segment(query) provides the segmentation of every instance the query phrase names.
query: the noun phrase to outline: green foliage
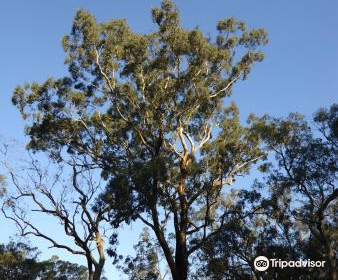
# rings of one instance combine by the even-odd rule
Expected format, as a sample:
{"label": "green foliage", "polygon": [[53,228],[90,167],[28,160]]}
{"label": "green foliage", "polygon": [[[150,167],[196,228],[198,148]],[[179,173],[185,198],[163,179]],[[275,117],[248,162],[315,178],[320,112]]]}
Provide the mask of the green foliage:
{"label": "green foliage", "polygon": [[43,265],[39,264],[36,259],[37,255],[36,248],[32,248],[25,244],[21,243],[14,243],[12,242],[7,245],[1,244],[0,249],[0,280],[36,280],[40,272],[43,268]]}
{"label": "green foliage", "polygon": [[[63,46],[68,55],[66,62],[69,66],[70,76],[56,80],[51,78],[41,84],[34,83],[16,88],[12,101],[19,108],[25,118],[31,121],[27,127],[27,134],[31,136],[29,147],[35,150],[42,149],[58,155],[60,147],[67,147],[70,152],[86,153],[90,152],[97,157],[108,157],[114,148],[118,150],[114,140],[122,135],[121,127],[127,129],[127,125],[118,113],[117,108],[129,118],[133,125],[140,129],[145,129],[143,121],[148,120],[150,128],[144,131],[149,137],[161,128],[167,134],[179,127],[178,121],[188,124],[187,128],[197,134],[208,120],[218,116],[223,104],[223,97],[230,95],[232,84],[242,77],[246,77],[254,63],[264,57],[257,48],[262,44],[267,42],[266,33],[261,29],[248,31],[243,22],[239,22],[232,18],[220,22],[217,28],[219,32],[216,42],[211,42],[199,29],[187,30],[180,27],[178,12],[171,2],[164,1],[161,8],[153,9],[153,19],[159,29],[151,35],[134,34],[123,20],[114,20],[99,25],[91,14],[82,10],[78,11],[75,17],[71,34],[63,38]],[[87,124],[86,128],[80,120]]]}
{"label": "green foliage", "polygon": [[[252,117],[253,129],[261,138],[266,145],[266,149],[271,152],[275,159],[265,163],[260,168],[266,175],[264,183],[257,181],[253,190],[241,191],[237,194],[237,206],[242,205],[237,215],[229,216],[223,232],[216,235],[205,244],[199,256],[199,260],[205,265],[196,272],[196,279],[202,275],[209,279],[273,279],[336,279],[337,255],[335,247],[338,232],[336,211],[338,202],[337,179],[337,137],[335,133],[338,116],[338,105],[332,105],[330,109],[320,109],[314,116],[314,126],[310,126],[300,114],[291,114],[285,119],[278,119],[265,116],[259,119]],[[256,271],[253,266],[254,259],[258,256],[265,256],[269,258],[288,260],[308,259],[326,262],[326,267],[301,269],[297,268],[286,268],[282,269],[269,267],[264,273]]]}
{"label": "green foliage", "polygon": [[[267,43],[267,35],[263,29],[248,29],[244,23],[233,18],[222,20],[218,23],[216,39],[207,37],[197,28],[191,30],[181,28],[179,12],[171,1],[164,0],[160,7],[152,9],[152,18],[156,28],[151,34],[135,34],[123,20],[113,20],[103,23],[97,23],[93,15],[83,9],[77,12],[70,35],[63,38],[63,46],[67,55],[66,62],[69,67],[69,76],[59,79],[49,79],[42,84],[33,83],[15,88],[12,100],[28,123],[26,133],[30,138],[28,148],[34,151],[46,151],[55,161],[67,160],[70,156],[79,160],[78,165],[84,165],[80,158],[85,158],[86,168],[101,168],[103,178],[109,182],[99,202],[95,205],[95,209],[111,207],[110,221],[116,228],[121,223],[139,219],[152,228],[164,253],[174,279],[186,279],[189,265],[189,256],[199,249],[213,231],[222,231],[225,213],[233,206],[223,205],[223,187],[232,183],[236,176],[247,173],[252,165],[265,154],[259,149],[259,139],[252,128],[240,126],[236,105],[226,106],[225,99],[231,95],[233,85],[240,80],[246,79],[256,62],[263,61],[261,46]],[[171,236],[175,236],[176,242],[172,242]]]}
{"label": "green foliage", "polygon": [[88,274],[87,269],[85,266],[81,266],[67,261],[60,260],[57,256],[53,256],[52,258],[44,262],[44,264],[46,267],[43,272],[39,276],[41,280],[87,280],[88,278]]}
{"label": "green foliage", "polygon": [[11,242],[6,245],[0,244],[0,279],[3,280],[73,280],[87,280],[88,276],[87,269],[82,266],[60,260],[55,255],[51,260],[39,262],[37,248],[30,247],[29,245],[22,243],[17,243]]}
{"label": "green foliage", "polygon": [[[271,187],[272,197],[277,198],[289,191],[292,195],[288,202],[294,223],[300,222],[302,227],[307,230],[309,237],[308,242],[316,247],[318,256],[326,260],[333,280],[337,278],[337,256],[335,244],[338,236],[337,219],[338,192],[337,186],[338,158],[337,139],[338,107],[335,103],[330,109],[320,109],[314,116],[314,124],[318,131],[313,130],[300,115],[290,115],[287,120],[280,120],[265,118],[264,122],[263,137],[269,148],[274,151],[277,164],[277,168],[272,165],[269,171],[270,175],[266,183]],[[325,273],[324,279],[329,276]],[[268,130],[271,134],[265,134]]]}
{"label": "green foliage", "polygon": [[144,228],[139,238],[139,242],[134,246],[134,248],[136,255],[135,257],[127,256],[124,262],[124,265],[119,267],[125,274],[127,274],[130,280],[136,279],[141,280],[154,280],[161,279],[160,266],[159,268],[160,263],[158,251],[155,244],[155,240],[152,239],[147,228]]}
{"label": "green foliage", "polygon": [[[70,75],[59,79],[50,78],[42,83],[33,83],[16,87],[12,100],[27,123],[26,132],[30,139],[27,147],[34,151],[44,151],[55,161],[76,161],[75,165],[84,169],[99,168],[108,185],[95,205],[94,210],[109,209],[109,221],[114,227],[139,219],[153,231],[171,272],[172,280],[185,280],[190,277],[214,279],[337,279],[335,245],[337,238],[336,216],[337,196],[337,105],[318,111],[314,118],[318,131],[314,131],[300,114],[292,114],[286,119],[250,116],[247,127],[239,123],[239,110],[235,104],[226,105],[234,84],[247,78],[254,65],[263,59],[262,46],[268,42],[264,29],[248,29],[245,23],[234,18],[223,19],[216,26],[217,36],[213,38],[206,36],[197,28],[191,30],[181,27],[179,12],[171,1],[164,0],[151,14],[156,29],[150,34],[135,34],[124,20],[113,20],[99,24],[91,13],[83,10],[77,11],[70,35],[62,38]],[[145,231],[136,247],[136,257],[127,259],[123,270],[133,279],[159,279],[158,255],[151,243],[150,235]],[[305,271],[290,269],[272,269],[262,274],[254,270],[253,261],[257,255],[285,259],[310,258],[327,261],[330,265],[323,269]],[[259,168],[266,176],[264,182],[257,182],[253,190],[226,190],[225,186],[232,185],[238,175],[246,175],[259,159],[268,159],[267,152],[273,152],[275,159],[263,163]],[[53,260],[48,266],[52,271],[57,270],[62,280],[64,270],[70,273],[80,268]],[[34,279],[39,271],[33,269],[33,275],[24,279]]]}
{"label": "green foliage", "polygon": [[0,174],[0,199],[3,196],[6,191],[7,187],[6,177],[4,175]]}

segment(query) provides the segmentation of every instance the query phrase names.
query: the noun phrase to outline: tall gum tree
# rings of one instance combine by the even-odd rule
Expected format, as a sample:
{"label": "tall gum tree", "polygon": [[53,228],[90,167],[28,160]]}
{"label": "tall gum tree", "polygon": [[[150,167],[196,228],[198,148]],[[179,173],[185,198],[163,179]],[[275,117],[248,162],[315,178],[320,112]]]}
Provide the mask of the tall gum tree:
{"label": "tall gum tree", "polygon": [[231,184],[236,176],[247,172],[252,164],[264,156],[259,147],[259,138],[247,127],[240,126],[237,107],[233,104],[226,106],[226,98],[230,96],[234,83],[246,79],[253,65],[264,58],[259,48],[267,42],[266,32],[262,29],[248,30],[244,22],[231,18],[218,22],[216,38],[207,37],[197,28],[188,30],[181,27],[179,13],[172,2],[163,0],[161,7],[152,9],[152,18],[156,26],[155,32],[148,34],[137,34],[132,32],[124,20],[113,20],[99,24],[89,12],[81,10],[77,12],[70,35],[63,38],[63,45],[67,55],[66,62],[69,66],[69,76],[59,79],[51,78],[41,84],[33,83],[17,87],[13,96],[13,102],[20,110],[27,123],[27,133],[30,138],[28,149],[46,151],[52,158],[59,161],[71,155],[90,157],[87,167],[102,169],[102,177],[109,182],[96,208],[111,206],[110,221],[116,228],[122,222],[129,222],[138,219],[152,229],[162,249],[174,280],[188,279],[190,257],[211,237],[223,229],[226,217],[239,210],[232,204],[225,201],[224,186]]}

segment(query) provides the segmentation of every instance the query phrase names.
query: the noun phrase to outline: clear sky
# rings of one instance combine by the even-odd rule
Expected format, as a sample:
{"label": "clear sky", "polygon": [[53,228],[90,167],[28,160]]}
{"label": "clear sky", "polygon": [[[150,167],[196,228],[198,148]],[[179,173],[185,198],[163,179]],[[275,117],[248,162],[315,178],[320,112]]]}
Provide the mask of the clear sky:
{"label": "clear sky", "polygon": [[[183,27],[192,28],[198,26],[206,33],[214,34],[217,20],[231,16],[244,20],[249,27],[264,27],[269,33],[270,43],[264,48],[265,60],[254,68],[247,81],[236,84],[233,97],[239,105],[243,119],[251,112],[261,115],[267,113],[276,116],[284,116],[295,110],[309,117],[320,107],[327,107],[338,101],[338,38],[337,34],[338,20],[338,0],[285,0],[281,1],[261,0],[254,1],[246,0],[175,0],[181,13]],[[120,0],[86,0],[49,0],[2,0],[0,7],[0,68],[0,135],[24,142],[23,123],[16,109],[11,104],[10,99],[14,85],[34,81],[44,81],[48,76],[59,77],[65,75],[68,69],[63,65],[64,55],[61,45],[62,36],[69,33],[73,17],[77,9],[83,8],[92,12],[100,22],[114,18],[125,18],[135,32],[146,33],[155,29],[150,17],[150,8],[159,5],[160,1]],[[0,218],[0,242],[6,242],[7,238],[15,232],[8,222]],[[129,229],[125,229],[121,243],[121,248],[131,248],[134,233]],[[52,253],[46,250],[46,245],[41,245],[46,257]],[[134,225],[135,232],[140,228]],[[58,255],[64,256],[58,251]],[[109,279],[120,279],[115,277]]]}

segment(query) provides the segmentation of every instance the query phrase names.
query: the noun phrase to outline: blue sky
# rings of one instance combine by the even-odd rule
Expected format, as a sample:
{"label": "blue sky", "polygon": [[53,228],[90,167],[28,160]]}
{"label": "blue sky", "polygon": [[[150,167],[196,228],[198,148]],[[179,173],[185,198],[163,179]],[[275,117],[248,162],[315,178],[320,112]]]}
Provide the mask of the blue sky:
{"label": "blue sky", "polygon": [[[338,18],[338,1],[332,0],[321,1],[309,0],[286,0],[282,1],[260,0],[255,1],[243,0],[215,0],[211,1],[201,0],[177,0],[176,3],[181,12],[183,26],[187,28],[199,27],[206,33],[214,34],[216,22],[223,18],[231,16],[244,20],[249,27],[264,27],[269,34],[270,42],[265,48],[265,60],[254,68],[247,81],[238,83],[235,88],[233,98],[238,103],[243,120],[251,111],[260,115],[267,113],[276,116],[284,116],[295,110],[309,117],[320,107],[327,107],[337,101],[338,77],[338,38],[337,34]],[[24,142],[23,129],[24,125],[17,110],[11,104],[10,99],[14,85],[34,81],[44,81],[48,76],[59,77],[65,75],[67,70],[63,63],[64,55],[61,45],[62,36],[69,33],[73,17],[77,9],[83,8],[92,12],[100,22],[114,18],[125,18],[135,32],[146,33],[155,29],[150,17],[150,8],[159,5],[160,1],[151,0],[147,1],[131,0],[118,1],[114,0],[84,1],[60,0],[56,1],[36,0],[23,1],[15,0],[2,0],[0,8],[0,29],[1,33],[0,56],[0,135],[9,138]],[[139,226],[133,226],[134,231],[125,228],[121,244],[121,248],[131,248],[131,240],[135,240],[134,236],[138,234]],[[0,242],[6,241],[9,235],[14,235],[14,228],[1,218],[0,225]],[[52,253],[41,242],[45,257]],[[34,240],[35,244],[40,245],[39,241]],[[65,256],[58,251],[58,255]]]}

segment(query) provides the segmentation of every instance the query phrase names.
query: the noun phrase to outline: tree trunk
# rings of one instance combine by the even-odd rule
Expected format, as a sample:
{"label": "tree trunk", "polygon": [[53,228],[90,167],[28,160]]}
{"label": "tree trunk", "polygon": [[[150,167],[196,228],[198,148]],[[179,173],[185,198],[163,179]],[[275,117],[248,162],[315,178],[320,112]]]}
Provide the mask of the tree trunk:
{"label": "tree trunk", "polygon": [[188,278],[188,264],[187,260],[184,260],[176,259],[177,264],[176,265],[176,274],[174,278],[173,276],[173,280],[187,280]]}
{"label": "tree trunk", "polygon": [[329,260],[330,269],[331,275],[331,279],[333,280],[337,280],[337,275],[336,258],[336,254],[334,249],[330,245],[328,254]]}
{"label": "tree trunk", "polygon": [[186,236],[188,220],[188,204],[186,199],[185,188],[185,180],[187,165],[188,163],[186,158],[181,163],[180,170],[181,168],[181,177],[179,183],[178,191],[180,203],[180,223],[179,227],[175,229],[176,233],[176,249],[175,256],[176,272],[176,276],[174,280],[188,280],[188,256],[186,240]]}
{"label": "tree trunk", "polygon": [[93,265],[89,255],[87,251],[86,259],[87,257],[87,261],[88,275],[88,280],[93,280],[94,273],[93,272],[93,268],[92,270]]}
{"label": "tree trunk", "polygon": [[95,280],[100,280],[101,278],[102,270],[103,266],[102,265],[101,269],[98,269],[94,271],[94,274],[92,279]]}
{"label": "tree trunk", "polygon": [[96,234],[96,243],[97,249],[99,256],[99,262],[95,265],[95,269],[94,273],[93,280],[99,280],[101,279],[101,275],[103,271],[103,269],[105,262],[105,261],[104,242],[100,233],[98,231]]}
{"label": "tree trunk", "polygon": [[105,262],[104,260],[102,264],[101,261],[100,259],[100,261],[96,267],[92,277],[92,280],[99,280],[101,279],[101,275],[103,271],[104,263]]}
{"label": "tree trunk", "polygon": [[176,277],[174,277],[174,280],[187,280],[188,276],[188,261],[186,243],[186,236],[185,232],[179,232],[178,236],[176,236],[176,250],[175,255],[176,273]]}

